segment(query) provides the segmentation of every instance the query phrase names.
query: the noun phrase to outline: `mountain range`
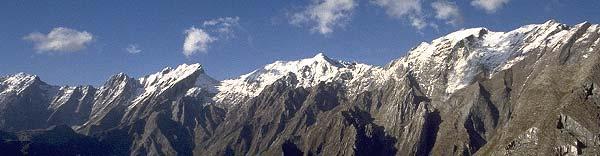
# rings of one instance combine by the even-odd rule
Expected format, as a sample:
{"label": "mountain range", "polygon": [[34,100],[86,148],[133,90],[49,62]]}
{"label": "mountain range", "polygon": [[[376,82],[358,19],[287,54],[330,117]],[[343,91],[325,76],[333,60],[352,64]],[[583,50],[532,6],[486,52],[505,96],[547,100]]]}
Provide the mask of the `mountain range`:
{"label": "mountain range", "polygon": [[136,79],[123,73],[112,76],[101,86],[57,86],[45,83],[39,76],[23,73],[0,77],[0,148],[13,154],[38,155],[56,154],[69,155],[592,155],[600,153],[600,72],[600,25],[586,22],[571,26],[551,20],[541,24],[526,25],[507,32],[497,32],[483,28],[463,29],[436,39],[428,43],[424,42],[409,50],[406,55],[381,66],[336,60],[318,52],[314,57],[293,61],[278,61],[233,79],[218,81],[207,75],[201,64],[184,64]]}

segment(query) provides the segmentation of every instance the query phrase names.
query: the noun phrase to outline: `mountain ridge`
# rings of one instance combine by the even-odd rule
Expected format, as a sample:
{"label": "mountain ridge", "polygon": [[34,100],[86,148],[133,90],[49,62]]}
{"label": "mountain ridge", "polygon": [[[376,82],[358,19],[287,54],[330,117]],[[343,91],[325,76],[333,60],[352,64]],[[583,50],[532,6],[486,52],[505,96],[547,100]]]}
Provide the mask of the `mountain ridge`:
{"label": "mountain ridge", "polygon": [[[404,56],[394,60],[383,67],[335,60],[319,53],[313,57],[294,61],[277,61],[240,77],[218,82],[206,74],[201,64],[184,64],[174,68],[166,67],[162,71],[135,79],[122,73],[113,76],[102,86],[98,88],[88,86],[60,87],[45,84],[39,77],[22,73],[0,78],[0,116],[6,116],[0,124],[0,130],[13,131],[41,128],[56,124],[67,124],[79,133],[98,138],[103,143],[118,142],[123,153],[134,155],[157,154],[208,155],[275,155],[279,154],[356,155],[378,152],[384,155],[435,155],[442,154],[463,155],[480,154],[484,155],[537,154],[583,154],[600,152],[600,142],[595,134],[600,134],[600,128],[597,124],[600,99],[597,87],[600,81],[597,76],[600,56],[596,47],[600,45],[600,26],[586,22],[569,26],[551,20],[541,24],[527,25],[508,32],[494,32],[484,28],[465,29],[443,36],[428,43],[424,42],[412,49]],[[14,111],[30,110],[24,113],[30,119],[9,118]]]}
{"label": "mountain ridge", "polygon": [[[433,42],[440,41],[450,40],[454,44],[472,36],[479,37],[474,35],[486,35],[490,33],[504,33],[502,34],[510,33],[514,31],[518,31],[522,29],[529,29],[532,27],[553,26],[562,27],[565,29],[569,27],[565,24],[560,23],[555,20],[549,20],[542,24],[532,24],[523,26],[512,31],[506,32],[492,32],[486,28],[482,27],[474,28],[462,29],[445,35],[439,38],[433,40]],[[313,59],[318,60],[319,58],[329,63],[334,66],[341,66],[344,64],[359,64],[369,66],[373,68],[392,68],[390,64],[395,64],[394,62],[402,60],[407,60],[411,57],[411,53],[417,52],[420,47],[426,46],[430,46],[432,43],[423,42],[422,43],[410,49],[405,56],[393,60],[386,65],[382,66],[373,65],[358,63],[354,61],[347,62],[345,61],[331,59],[322,52],[317,53],[314,57],[310,58],[306,58],[294,61],[299,61]],[[276,61],[272,63],[266,65],[263,67],[276,66],[274,65],[287,62],[295,62],[293,61]],[[36,75],[28,74],[21,72],[20,73],[7,75],[4,77],[11,77],[17,75],[27,75],[34,76],[40,78]],[[173,70],[173,67],[165,67],[162,72],[166,71]],[[573,26],[577,27],[581,25],[591,24],[588,22],[584,22]],[[216,83],[213,77],[208,76],[208,81],[212,81],[212,83]],[[258,70],[262,69],[260,68],[248,73],[241,76],[250,75]],[[519,58],[515,58],[518,60],[508,60],[508,62],[513,63],[518,62]],[[402,66],[407,66],[411,61],[404,61]],[[145,77],[152,76],[152,74],[140,76],[140,80]],[[222,80],[218,83],[223,83],[224,81],[233,80],[237,78],[228,79]],[[435,56],[435,54],[426,53],[425,57],[426,56]],[[194,63],[190,66],[202,66],[198,63]],[[510,67],[510,64],[506,64],[506,67],[503,66],[502,69]],[[183,64],[179,66],[188,66],[188,64]],[[116,75],[126,74],[121,72]],[[535,47],[534,45],[529,47]],[[419,60],[418,56],[416,60]]]}

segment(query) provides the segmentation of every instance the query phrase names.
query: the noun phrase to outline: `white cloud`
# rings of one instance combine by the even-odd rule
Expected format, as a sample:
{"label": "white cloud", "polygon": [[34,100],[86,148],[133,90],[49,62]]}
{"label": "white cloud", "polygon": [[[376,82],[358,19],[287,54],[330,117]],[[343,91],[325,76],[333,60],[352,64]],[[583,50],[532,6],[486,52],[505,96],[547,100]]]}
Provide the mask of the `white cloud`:
{"label": "white cloud", "polygon": [[130,45],[129,44],[125,50],[129,53],[134,54],[140,53],[142,51],[137,44],[131,44]]}
{"label": "white cloud", "polygon": [[85,49],[88,44],[92,42],[93,38],[92,34],[85,31],[78,31],[73,29],[62,27],[55,28],[47,34],[43,34],[39,32],[34,32],[27,35],[22,39],[34,42],[34,47],[39,53],[66,52],[73,52]]}
{"label": "white cloud", "polygon": [[493,13],[509,2],[509,0],[473,0],[472,2],[471,0],[471,5],[483,9],[487,12],[489,13]]}
{"label": "white cloud", "polygon": [[444,0],[440,0],[442,1],[437,1],[432,3],[431,5],[435,12],[436,13],[435,18],[442,20],[446,20],[448,24],[456,25],[462,23],[462,16],[459,9],[455,3],[448,2]]}
{"label": "white cloud", "polygon": [[188,29],[185,32],[187,36],[185,39],[183,47],[183,54],[187,57],[188,57],[198,52],[201,52],[206,53],[208,48],[208,45],[213,42],[217,40],[211,36],[202,29],[194,28],[196,27],[192,27]]}
{"label": "white cloud", "polygon": [[203,26],[205,29],[213,31],[219,34],[221,37],[226,38],[234,37],[234,28],[239,26],[239,17],[222,17],[224,18],[219,18],[211,20],[208,20],[203,22]]}
{"label": "white cloud", "polygon": [[203,21],[201,28],[192,27],[186,30],[185,31],[186,37],[184,41],[183,48],[183,54],[188,57],[199,52],[203,53],[207,53],[210,44],[218,40],[226,40],[230,38],[235,37],[235,29],[243,29],[239,24],[239,17],[223,17],[215,19]]}
{"label": "white cloud", "polygon": [[312,4],[310,5],[303,11],[292,15],[290,23],[296,25],[300,25],[304,24],[315,25],[310,29],[314,32],[317,32],[323,34],[328,34],[333,32],[334,27],[342,27],[350,20],[350,16],[357,4],[354,0],[313,0]]}
{"label": "white cloud", "polygon": [[387,14],[394,17],[402,17],[406,15],[413,14],[420,14],[422,6],[421,5],[421,0],[373,0],[373,3],[382,7],[386,10]]}
{"label": "white cloud", "polygon": [[428,25],[426,21],[422,18],[414,16],[409,16],[410,22],[411,20],[411,25],[416,28],[420,30],[424,28]]}
{"label": "white cloud", "polygon": [[372,4],[373,3],[385,9],[387,14],[392,17],[397,18],[403,18],[407,17],[410,22],[412,26],[418,29],[423,29],[429,24],[425,20],[422,14],[422,0],[372,0]]}

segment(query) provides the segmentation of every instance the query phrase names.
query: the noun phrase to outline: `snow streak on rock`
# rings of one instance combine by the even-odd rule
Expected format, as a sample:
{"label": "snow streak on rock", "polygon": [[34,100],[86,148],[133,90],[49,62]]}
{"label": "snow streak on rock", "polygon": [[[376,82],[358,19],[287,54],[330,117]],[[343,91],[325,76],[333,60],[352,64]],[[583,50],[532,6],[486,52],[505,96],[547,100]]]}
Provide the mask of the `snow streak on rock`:
{"label": "snow streak on rock", "polygon": [[306,88],[318,85],[320,83],[343,82],[350,90],[357,91],[364,91],[384,79],[382,68],[358,63],[343,62],[331,59],[321,53],[313,57],[296,61],[277,61],[262,68],[241,76],[239,78],[228,80],[224,80],[218,88],[219,92],[215,98],[216,102],[238,103],[245,98],[254,97],[258,95],[267,86],[272,84],[277,80],[287,75],[293,75],[298,79],[297,87],[302,87]]}

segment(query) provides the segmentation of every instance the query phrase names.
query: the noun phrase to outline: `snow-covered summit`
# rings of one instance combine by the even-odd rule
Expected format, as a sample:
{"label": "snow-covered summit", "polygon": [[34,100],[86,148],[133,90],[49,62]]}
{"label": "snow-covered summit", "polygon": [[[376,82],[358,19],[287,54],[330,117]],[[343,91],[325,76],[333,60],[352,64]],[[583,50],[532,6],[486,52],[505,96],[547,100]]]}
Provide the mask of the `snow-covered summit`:
{"label": "snow-covered summit", "polygon": [[[175,68],[167,67],[162,70],[162,71],[142,77],[138,79],[140,83],[144,88],[149,89],[153,89],[166,88],[174,83],[175,83],[195,74],[204,75],[203,67],[197,63],[195,64],[182,64]],[[206,85],[204,84],[198,84],[201,85]],[[201,81],[197,83],[202,83]]]}
{"label": "snow-covered summit", "polygon": [[188,90],[198,91],[203,89],[212,92],[217,92],[215,87],[219,82],[205,74],[202,65],[197,63],[195,64],[182,64],[175,68],[168,67],[159,72],[142,77],[137,80],[141,86],[139,89],[137,97],[133,100],[133,104],[129,106],[130,109],[136,106],[140,102],[147,99],[152,96],[159,95],[166,91],[170,89],[176,88],[181,82],[190,80],[194,81],[193,87]]}
{"label": "snow-covered summit", "polygon": [[322,53],[318,53],[314,57],[293,61],[278,61],[267,65],[250,73],[243,75],[236,79],[224,80],[218,88],[219,92],[214,100],[219,102],[226,101],[236,103],[245,98],[257,96],[265,87],[272,84],[277,80],[289,74],[294,74],[298,81],[297,87],[302,87],[306,88],[315,86],[322,82],[344,81],[349,86],[362,89],[369,85],[377,79],[374,73],[381,73],[381,68],[364,64],[343,62],[331,59]]}
{"label": "snow-covered summit", "polygon": [[21,73],[23,72],[12,75],[11,75],[4,77],[0,77],[0,94],[4,94],[12,92],[17,93],[17,94],[21,92],[36,81],[37,80],[39,80],[38,76],[24,73]]}
{"label": "snow-covered summit", "polygon": [[28,74],[23,72],[19,72],[19,73],[14,74],[1,77],[0,76],[0,81],[2,81],[2,83],[16,83],[24,81],[32,81],[38,78],[38,76],[36,75]]}
{"label": "snow-covered summit", "polygon": [[[554,45],[561,41],[567,40],[576,30],[569,27],[554,20],[550,20],[542,24],[537,24],[527,25],[508,32],[497,32],[491,31],[485,28],[473,28],[460,30],[434,40],[430,43],[424,42],[409,51],[407,56],[401,58],[393,62],[391,68],[403,68],[414,73],[429,94],[437,89],[442,89],[446,94],[450,94],[474,82],[477,77],[485,77],[489,78],[498,72],[509,68],[516,63],[524,59],[531,50],[547,45]],[[444,88],[432,88],[435,86],[447,86]],[[583,24],[580,24],[574,27],[579,27]]]}
{"label": "snow-covered summit", "polygon": [[[84,100],[87,96],[93,96],[95,90],[96,89],[91,86],[87,85],[88,86],[63,86],[59,88],[58,89],[56,95],[54,96],[52,101],[48,107],[49,110],[56,110],[63,105],[69,102],[74,100],[79,102]],[[77,97],[77,100],[72,98]]]}
{"label": "snow-covered summit", "polygon": [[149,94],[156,91],[163,91],[171,87],[177,83],[184,80],[184,79],[188,79],[192,76],[197,76],[195,82],[195,86],[211,91],[216,91],[215,87],[219,82],[205,74],[203,68],[200,64],[196,63],[197,64],[182,64],[175,68],[168,67],[159,72],[139,78],[138,80],[144,90],[144,94]]}

